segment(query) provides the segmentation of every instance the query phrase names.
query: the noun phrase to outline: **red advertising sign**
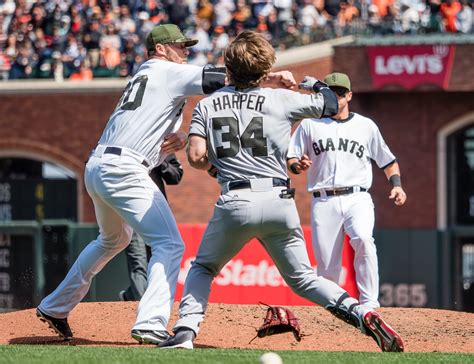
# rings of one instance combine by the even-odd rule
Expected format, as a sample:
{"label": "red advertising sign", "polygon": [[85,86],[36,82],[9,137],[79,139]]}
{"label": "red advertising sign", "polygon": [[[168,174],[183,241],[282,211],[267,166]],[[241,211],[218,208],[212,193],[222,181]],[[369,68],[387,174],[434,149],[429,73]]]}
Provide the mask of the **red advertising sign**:
{"label": "red advertising sign", "polygon": [[421,85],[435,85],[444,89],[448,86],[455,50],[455,45],[416,45],[411,46],[377,46],[367,47],[371,74],[374,88],[381,88],[387,85],[399,85],[407,89],[411,89]]}
{"label": "red advertising sign", "polygon": [[[215,279],[211,289],[210,302],[219,303],[246,304],[258,304],[261,300],[268,304],[289,305],[311,305],[311,302],[296,295],[284,282],[275,265],[259,242],[253,239],[245,248],[227,264]],[[179,228],[186,245],[185,252],[181,267],[178,283],[176,299],[181,299],[185,279],[191,263],[195,258],[200,241],[204,232],[205,226],[201,225],[191,225],[181,224]],[[340,283],[353,297],[359,297],[355,281],[355,276],[353,268],[353,250],[346,241],[343,254],[343,266]],[[304,232],[311,263],[315,267],[314,256],[311,241],[311,229],[307,227]]]}

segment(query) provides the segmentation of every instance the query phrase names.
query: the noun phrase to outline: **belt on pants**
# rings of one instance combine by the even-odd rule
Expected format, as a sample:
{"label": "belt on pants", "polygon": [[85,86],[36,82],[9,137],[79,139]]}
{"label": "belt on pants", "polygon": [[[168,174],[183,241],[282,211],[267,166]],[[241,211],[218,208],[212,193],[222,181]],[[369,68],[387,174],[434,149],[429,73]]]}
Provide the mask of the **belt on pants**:
{"label": "belt on pants", "polygon": [[[243,189],[250,188],[251,184],[250,180],[235,180],[237,181],[232,181],[228,183],[228,190]],[[283,186],[287,186],[287,181],[283,179],[277,178],[272,178],[274,187]]]}
{"label": "belt on pants", "polygon": [[[113,154],[119,156],[122,154],[122,148],[118,147],[109,146],[107,147],[106,147],[103,153],[104,154]],[[148,162],[144,159],[143,160],[141,163],[143,165],[147,168],[151,167],[150,166]]]}
{"label": "belt on pants", "polygon": [[[330,190],[325,190],[326,195],[329,196],[336,196],[350,194],[356,192],[366,192],[367,190],[366,188],[358,187],[346,187],[344,188],[338,188]],[[321,197],[322,193],[318,191],[314,192],[313,191],[313,196],[316,197]]]}

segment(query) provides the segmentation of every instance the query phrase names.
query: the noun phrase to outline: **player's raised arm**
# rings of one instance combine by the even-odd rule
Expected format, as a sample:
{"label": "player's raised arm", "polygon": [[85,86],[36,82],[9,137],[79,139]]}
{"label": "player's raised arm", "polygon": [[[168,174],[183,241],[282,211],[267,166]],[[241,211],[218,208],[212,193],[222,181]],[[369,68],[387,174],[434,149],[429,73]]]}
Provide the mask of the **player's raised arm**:
{"label": "player's raised arm", "polygon": [[338,112],[338,100],[336,94],[329,88],[327,84],[313,77],[309,76],[305,76],[303,80],[298,86],[299,89],[301,89],[321,94],[324,99],[324,108],[321,117],[330,117],[335,116]]}
{"label": "player's raised arm", "polygon": [[266,87],[273,87],[293,89],[295,88],[297,84],[292,73],[289,71],[280,71],[276,72],[270,72],[267,77],[262,83],[261,86]]}

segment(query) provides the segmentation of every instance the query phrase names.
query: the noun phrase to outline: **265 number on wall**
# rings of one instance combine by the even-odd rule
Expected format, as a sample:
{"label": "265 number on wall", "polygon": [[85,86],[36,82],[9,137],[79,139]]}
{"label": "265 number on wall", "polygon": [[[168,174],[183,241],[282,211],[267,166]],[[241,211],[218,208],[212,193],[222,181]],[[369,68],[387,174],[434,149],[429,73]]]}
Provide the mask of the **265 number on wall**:
{"label": "265 number on wall", "polygon": [[394,284],[386,283],[381,285],[380,290],[380,297],[379,301],[382,306],[411,307],[423,307],[428,303],[428,298],[425,284]]}

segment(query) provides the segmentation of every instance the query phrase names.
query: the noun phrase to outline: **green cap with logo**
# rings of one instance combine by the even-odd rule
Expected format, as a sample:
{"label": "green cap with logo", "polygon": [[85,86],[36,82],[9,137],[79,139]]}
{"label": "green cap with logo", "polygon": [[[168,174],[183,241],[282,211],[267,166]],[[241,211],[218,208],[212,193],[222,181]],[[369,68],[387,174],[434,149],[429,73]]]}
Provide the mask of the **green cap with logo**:
{"label": "green cap with logo", "polygon": [[330,87],[341,87],[346,89],[350,91],[351,89],[351,85],[350,80],[347,74],[341,73],[339,73],[335,72],[337,73],[332,73],[327,75],[324,79],[324,82]]}
{"label": "green cap with logo", "polygon": [[148,34],[145,41],[145,45],[147,50],[154,50],[156,44],[163,44],[184,43],[186,47],[191,47],[198,43],[198,40],[190,39],[186,37],[181,31],[177,25],[171,24],[164,24],[156,27]]}

